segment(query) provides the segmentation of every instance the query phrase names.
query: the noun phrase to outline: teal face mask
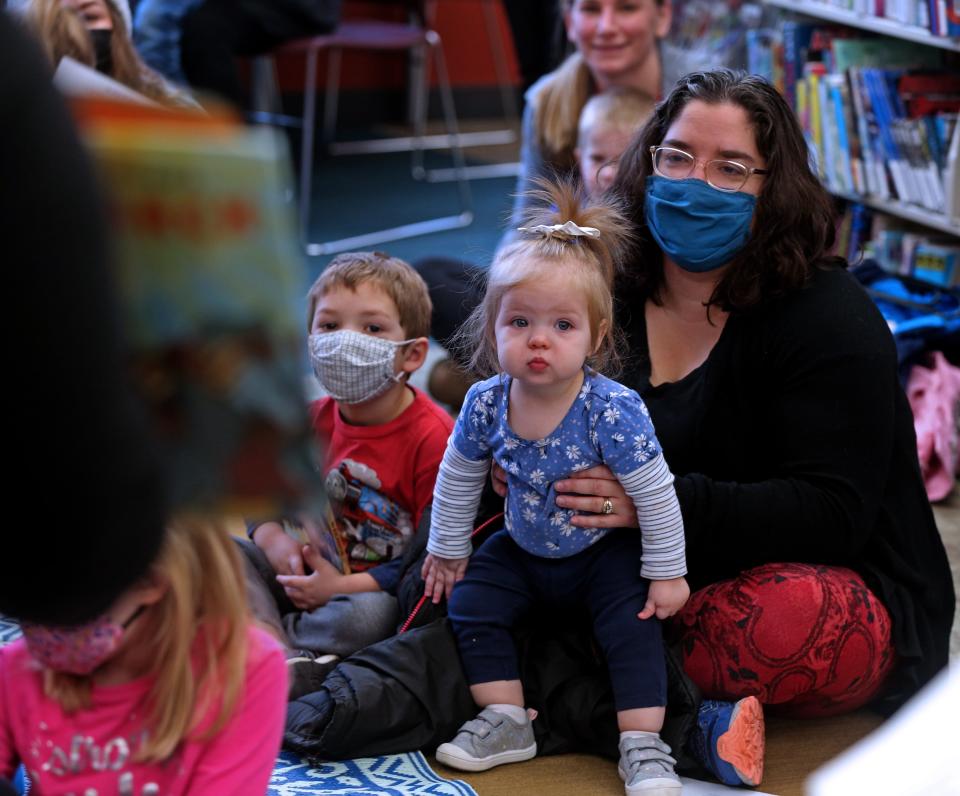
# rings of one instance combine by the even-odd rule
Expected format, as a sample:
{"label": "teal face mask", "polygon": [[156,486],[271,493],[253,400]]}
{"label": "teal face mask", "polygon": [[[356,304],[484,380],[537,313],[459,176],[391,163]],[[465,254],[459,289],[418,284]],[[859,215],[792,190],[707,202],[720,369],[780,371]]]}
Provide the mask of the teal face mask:
{"label": "teal face mask", "polygon": [[726,192],[715,189],[702,180],[691,178],[673,180],[652,174],[646,181],[645,219],[652,234],[666,256],[682,268],[692,272],[704,272],[714,270],[728,263],[747,244],[757,197],[743,192]]}

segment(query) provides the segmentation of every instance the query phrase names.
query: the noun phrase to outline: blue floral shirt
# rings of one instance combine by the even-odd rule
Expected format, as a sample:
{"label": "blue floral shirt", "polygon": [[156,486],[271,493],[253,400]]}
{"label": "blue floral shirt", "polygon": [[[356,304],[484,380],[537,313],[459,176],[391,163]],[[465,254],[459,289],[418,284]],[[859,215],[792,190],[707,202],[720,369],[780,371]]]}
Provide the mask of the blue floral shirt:
{"label": "blue floral shirt", "polygon": [[[672,477],[664,461],[647,408],[637,393],[614,381],[586,369],[582,389],[559,425],[550,435],[538,440],[527,440],[514,433],[507,422],[511,376],[495,376],[471,387],[451,437],[438,480],[429,548],[438,555],[452,557],[463,552],[452,548],[462,543],[463,517],[473,496],[464,492],[464,483],[478,480],[481,489],[491,456],[506,472],[509,490],[505,510],[505,525],[512,538],[526,551],[544,557],[563,557],[576,554],[603,537],[610,530],[579,528],[570,522],[573,511],[557,506],[554,482],[603,463],[619,478],[636,504],[643,531],[651,529],[658,535],[653,546],[652,571],[677,573],[647,576],[674,577],[685,573],[682,525]],[[645,570],[647,566],[647,548],[645,535]]]}

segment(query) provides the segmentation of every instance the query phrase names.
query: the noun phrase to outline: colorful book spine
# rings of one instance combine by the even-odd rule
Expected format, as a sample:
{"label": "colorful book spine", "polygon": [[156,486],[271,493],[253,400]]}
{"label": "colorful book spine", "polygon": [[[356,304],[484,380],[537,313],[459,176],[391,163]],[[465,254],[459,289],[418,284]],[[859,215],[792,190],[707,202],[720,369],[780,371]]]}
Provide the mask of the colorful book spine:
{"label": "colorful book spine", "polygon": [[909,191],[906,180],[904,159],[893,135],[893,126],[894,114],[889,96],[884,71],[879,69],[866,69],[862,72],[876,120],[879,138],[882,145],[885,163],[897,198],[903,201],[909,201],[908,197]]}
{"label": "colorful book spine", "polygon": [[841,74],[828,75],[827,82],[830,93],[834,119],[833,123],[836,133],[836,159],[834,171],[839,189],[845,192],[854,192],[857,188],[854,178],[853,154],[851,150],[852,131],[848,131],[847,120],[848,113],[846,107],[848,100],[844,97],[845,77]]}
{"label": "colorful book spine", "polygon": [[949,37],[960,37],[960,0],[947,0],[945,11],[945,35]]}
{"label": "colorful book spine", "polygon": [[789,20],[784,22],[782,30],[783,48],[784,94],[791,108],[796,108],[796,82],[804,77],[804,64],[806,60],[806,52],[814,29],[814,25]]}

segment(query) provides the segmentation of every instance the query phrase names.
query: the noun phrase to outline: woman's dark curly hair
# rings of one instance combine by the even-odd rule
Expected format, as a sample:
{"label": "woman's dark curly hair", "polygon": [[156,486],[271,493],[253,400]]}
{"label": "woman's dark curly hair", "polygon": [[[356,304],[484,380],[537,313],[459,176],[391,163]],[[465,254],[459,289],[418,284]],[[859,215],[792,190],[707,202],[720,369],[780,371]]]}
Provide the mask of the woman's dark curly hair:
{"label": "woman's dark curly hair", "polygon": [[632,265],[628,268],[634,291],[657,302],[663,277],[662,254],[647,227],[644,215],[646,178],[653,173],[650,147],[660,145],[667,132],[689,102],[695,100],[711,104],[729,103],[743,108],[750,121],[758,149],[768,168],[756,206],[750,239],[723,274],[707,304],[729,311],[743,310],[803,285],[817,262],[825,259],[835,240],[834,206],[811,166],[807,145],[793,112],[778,91],[763,78],[727,69],[691,73],[680,79],[621,157],[617,177],[611,190],[627,200],[632,220],[637,224],[639,239]]}

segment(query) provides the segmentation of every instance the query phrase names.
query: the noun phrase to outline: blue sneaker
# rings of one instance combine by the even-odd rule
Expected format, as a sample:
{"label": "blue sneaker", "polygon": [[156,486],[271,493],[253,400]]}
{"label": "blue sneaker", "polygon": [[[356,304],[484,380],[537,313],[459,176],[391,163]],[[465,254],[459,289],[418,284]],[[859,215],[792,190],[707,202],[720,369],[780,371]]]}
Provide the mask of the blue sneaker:
{"label": "blue sneaker", "polygon": [[765,738],[762,705],[756,697],[750,696],[735,702],[704,700],[701,704],[698,713],[696,730],[689,743],[689,748],[700,764],[724,784],[734,786],[755,786],[760,784],[763,774]]}

